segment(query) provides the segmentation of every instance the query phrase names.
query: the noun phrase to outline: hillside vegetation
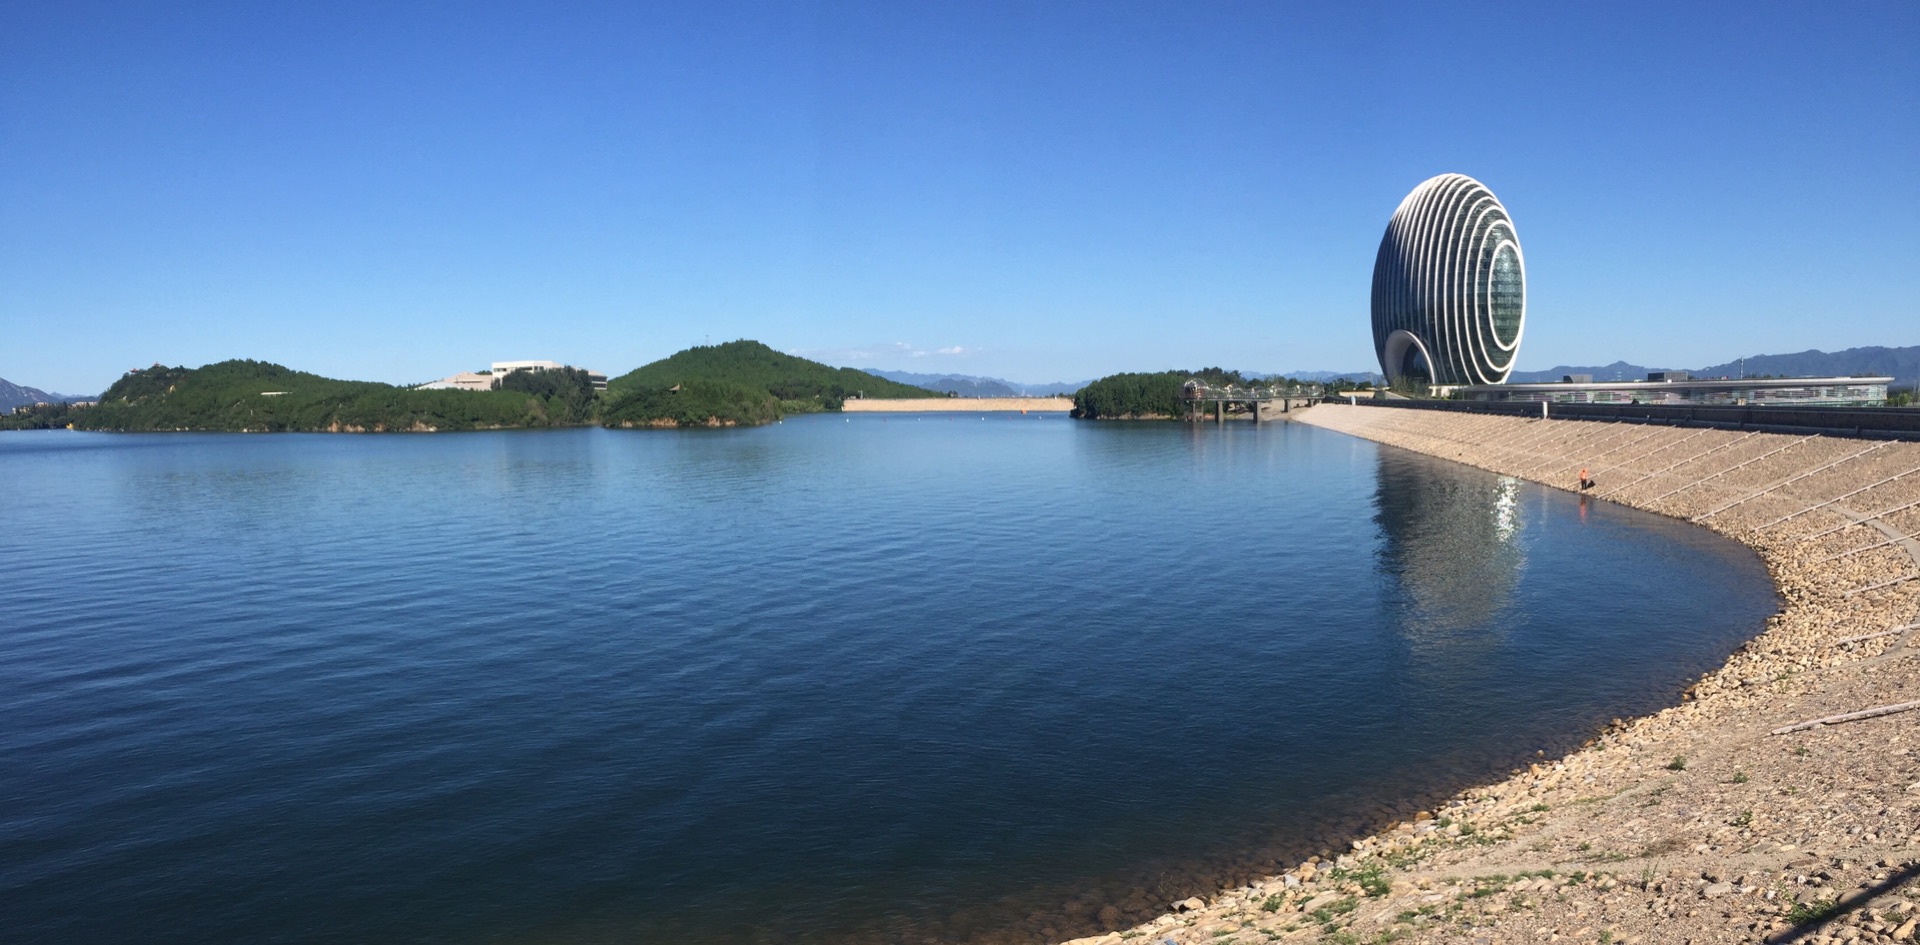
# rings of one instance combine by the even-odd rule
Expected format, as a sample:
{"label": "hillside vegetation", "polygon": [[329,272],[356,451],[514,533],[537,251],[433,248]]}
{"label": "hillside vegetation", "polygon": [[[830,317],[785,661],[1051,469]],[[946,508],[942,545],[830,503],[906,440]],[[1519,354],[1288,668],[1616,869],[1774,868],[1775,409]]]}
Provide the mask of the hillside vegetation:
{"label": "hillside vegetation", "polygon": [[781,402],[765,390],[727,381],[689,380],[677,385],[679,389],[650,387],[628,389],[612,394],[601,415],[602,424],[609,427],[673,427],[762,425],[782,418]]}
{"label": "hillside vegetation", "polygon": [[573,368],[514,372],[497,378],[493,390],[420,390],[381,383],[338,380],[255,360],[232,360],[195,368],[157,366],[128,373],[107,390],[95,407],[38,411],[7,420],[4,428],[71,426],[85,430],[117,431],[346,432],[435,431],[576,426],[596,422],[616,428],[758,425],[778,420],[785,412],[836,410],[851,395],[888,398],[933,396],[930,391],[780,353],[754,341],[692,348],[614,379],[605,393],[595,391],[587,373]]}
{"label": "hillside vegetation", "polygon": [[1238,371],[1208,367],[1190,371],[1172,371],[1152,373],[1119,373],[1093,381],[1074,394],[1073,417],[1081,419],[1175,419],[1182,415],[1185,404],[1182,396],[1184,384],[1191,378],[1213,386],[1247,387],[1256,384],[1289,384],[1285,378],[1274,378],[1258,381],[1246,377]]}
{"label": "hillside vegetation", "polygon": [[86,408],[72,408],[68,403],[48,403],[35,406],[22,406],[5,415],[0,415],[0,430],[32,430],[65,429],[70,425],[72,412]]}
{"label": "hillside vegetation", "polygon": [[692,382],[729,384],[772,396],[781,411],[793,413],[838,410],[849,397],[893,399],[941,396],[932,391],[900,383],[850,368],[838,368],[779,352],[757,341],[740,340],[717,345],[693,347],[610,380],[608,392],[616,404],[645,391],[663,391]]}
{"label": "hillside vegetation", "polygon": [[1173,418],[1180,416],[1183,407],[1182,388],[1190,374],[1170,371],[1155,373],[1121,373],[1101,378],[1090,383],[1075,394],[1072,416],[1081,419],[1136,419]]}
{"label": "hillside vegetation", "polygon": [[583,409],[575,395],[514,390],[476,391],[408,389],[382,383],[336,380],[266,362],[233,359],[195,369],[158,366],[128,373],[102,394],[97,406],[72,411],[69,417],[76,430],[153,431],[183,430],[250,432],[323,431],[380,432],[563,426],[587,421],[592,401]]}

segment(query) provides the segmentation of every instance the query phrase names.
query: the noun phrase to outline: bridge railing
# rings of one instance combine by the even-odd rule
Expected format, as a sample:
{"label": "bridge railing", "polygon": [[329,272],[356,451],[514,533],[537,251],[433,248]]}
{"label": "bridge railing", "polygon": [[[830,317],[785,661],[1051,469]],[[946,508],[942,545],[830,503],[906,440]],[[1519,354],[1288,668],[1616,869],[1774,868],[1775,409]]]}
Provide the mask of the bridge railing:
{"label": "bridge railing", "polygon": [[1285,399],[1308,399],[1320,397],[1323,391],[1317,386],[1306,387],[1282,385],[1265,386],[1209,385],[1190,380],[1183,388],[1183,398],[1192,401],[1218,401],[1243,402]]}

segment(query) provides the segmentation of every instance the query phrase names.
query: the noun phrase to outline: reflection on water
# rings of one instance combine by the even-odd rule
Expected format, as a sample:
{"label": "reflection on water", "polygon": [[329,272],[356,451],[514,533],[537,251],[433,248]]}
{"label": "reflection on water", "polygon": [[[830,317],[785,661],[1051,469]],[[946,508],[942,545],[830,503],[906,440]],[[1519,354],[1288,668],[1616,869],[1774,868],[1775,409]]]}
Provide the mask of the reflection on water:
{"label": "reflection on water", "polygon": [[1519,537],[1525,524],[1518,480],[1509,477],[1462,476],[1458,467],[1405,451],[1382,450],[1378,453],[1374,517],[1385,541],[1379,564],[1382,571],[1396,579],[1403,596],[1402,627],[1414,636],[1449,635],[1484,630],[1512,605],[1526,562],[1526,549]]}
{"label": "reflection on water", "polygon": [[220,945],[353,941],[863,945],[900,942],[1041,943],[1094,934],[1344,845],[1356,831],[1670,698],[1760,625],[1773,607],[1764,572],[1749,550],[1686,524],[1548,489],[1297,424],[1077,424],[1031,416],[810,417],[762,429],[652,433],[579,430],[394,437],[0,434],[0,557],[12,569],[0,605],[0,922],[8,941]]}

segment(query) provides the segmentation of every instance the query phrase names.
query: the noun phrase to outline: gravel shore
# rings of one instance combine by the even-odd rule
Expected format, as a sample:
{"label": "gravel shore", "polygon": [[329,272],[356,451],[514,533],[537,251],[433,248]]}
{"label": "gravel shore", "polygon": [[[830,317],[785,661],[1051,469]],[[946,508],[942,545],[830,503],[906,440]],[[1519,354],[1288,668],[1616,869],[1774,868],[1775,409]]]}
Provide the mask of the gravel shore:
{"label": "gravel shore", "polygon": [[1762,633],[1690,689],[1681,704],[1647,717],[1617,721],[1578,750],[1420,810],[1382,810],[1383,828],[1286,869],[1207,898],[1162,904],[1164,915],[1121,929],[1136,909],[1098,911],[1109,932],[1072,941],[1077,945],[1297,942],[1514,943],[1907,942],[1920,936],[1920,710],[1775,732],[1799,722],[1920,701],[1920,502],[1920,443],[1464,414],[1365,406],[1319,405],[1297,415],[1303,422],[1573,491],[1584,467],[1596,484],[1586,495],[1692,521],[1753,547],[1766,563],[1785,606]]}

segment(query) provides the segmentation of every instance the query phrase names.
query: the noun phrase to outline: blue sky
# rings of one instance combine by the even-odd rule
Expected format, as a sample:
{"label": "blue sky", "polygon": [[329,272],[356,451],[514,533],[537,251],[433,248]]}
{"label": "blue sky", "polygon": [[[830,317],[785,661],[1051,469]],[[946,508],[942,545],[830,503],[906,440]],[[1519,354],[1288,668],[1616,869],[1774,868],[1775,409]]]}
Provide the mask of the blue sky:
{"label": "blue sky", "polygon": [[1487,183],[1512,212],[1528,261],[1529,317],[1520,368],[1615,360],[1694,366],[1757,353],[1920,342],[1920,4],[1694,4],[860,3],[780,4],[12,3],[0,7],[0,377],[52,390],[96,392],[132,366],[255,357],[335,376],[409,383],[508,358],[553,358],[618,373],[691,344],[746,337],[841,364],[1051,380],[1210,363],[1253,370],[1370,369],[1369,272],[1385,222],[1403,195],[1432,174],[1461,171]]}

